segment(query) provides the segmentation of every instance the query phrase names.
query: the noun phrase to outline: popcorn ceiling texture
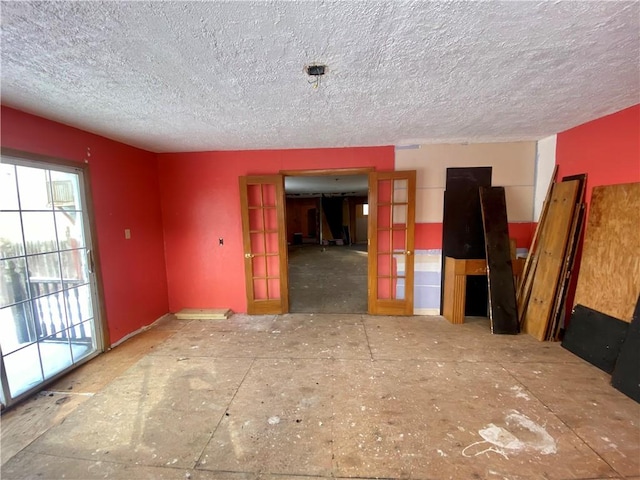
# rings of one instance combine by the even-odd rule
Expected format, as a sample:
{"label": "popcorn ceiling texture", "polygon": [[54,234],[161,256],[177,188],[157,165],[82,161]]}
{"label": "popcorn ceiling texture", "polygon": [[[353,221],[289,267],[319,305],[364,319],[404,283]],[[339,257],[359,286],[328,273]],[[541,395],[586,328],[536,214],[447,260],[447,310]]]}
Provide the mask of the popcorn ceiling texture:
{"label": "popcorn ceiling texture", "polygon": [[[637,103],[640,97],[640,2],[372,2],[255,2],[2,2],[2,103],[156,152],[377,145],[441,142],[470,142],[538,139]],[[316,61],[328,64],[328,72],[315,90],[303,68]]]}

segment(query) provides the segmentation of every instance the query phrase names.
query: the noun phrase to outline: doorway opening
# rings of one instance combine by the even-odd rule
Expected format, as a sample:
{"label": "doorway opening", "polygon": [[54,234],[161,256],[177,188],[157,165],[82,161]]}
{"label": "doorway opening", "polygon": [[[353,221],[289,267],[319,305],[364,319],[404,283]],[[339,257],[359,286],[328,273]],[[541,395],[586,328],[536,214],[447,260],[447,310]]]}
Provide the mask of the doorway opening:
{"label": "doorway opening", "polygon": [[368,313],[368,177],[367,173],[342,175],[337,170],[320,175],[304,175],[286,176],[285,180],[289,281],[289,305],[291,313]]}

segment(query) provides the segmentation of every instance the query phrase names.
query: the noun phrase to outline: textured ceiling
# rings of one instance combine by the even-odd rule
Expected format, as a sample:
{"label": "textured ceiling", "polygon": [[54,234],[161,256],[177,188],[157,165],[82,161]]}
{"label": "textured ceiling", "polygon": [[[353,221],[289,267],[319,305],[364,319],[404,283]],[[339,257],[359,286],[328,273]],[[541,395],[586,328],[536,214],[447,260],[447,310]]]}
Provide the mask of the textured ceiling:
{"label": "textured ceiling", "polygon": [[[537,139],[640,102],[640,2],[411,2],[389,1],[330,2],[299,1],[195,2],[1,2],[1,91],[2,103],[156,152],[377,145],[438,142],[522,140]],[[311,85],[303,67],[316,62],[326,63],[329,70],[318,89]]]}

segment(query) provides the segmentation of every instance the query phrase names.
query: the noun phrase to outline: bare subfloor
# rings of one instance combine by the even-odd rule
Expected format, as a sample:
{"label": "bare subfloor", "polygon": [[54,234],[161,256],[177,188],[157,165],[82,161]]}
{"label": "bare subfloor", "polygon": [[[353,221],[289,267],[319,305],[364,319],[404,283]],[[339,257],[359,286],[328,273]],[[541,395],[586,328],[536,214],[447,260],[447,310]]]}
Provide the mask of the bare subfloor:
{"label": "bare subfloor", "polygon": [[170,317],[62,379],[47,392],[23,403],[2,416],[2,479],[30,478],[215,479],[307,479],[317,477],[453,479],[575,479],[640,478],[640,406],[609,386],[609,376],[554,344],[538,342],[529,336],[491,336],[486,319],[473,319],[462,325],[451,325],[440,317],[372,317],[364,315],[294,315],[252,317],[238,314],[225,321],[179,321]]}
{"label": "bare subfloor", "polygon": [[290,311],[298,313],[367,313],[367,258],[366,245],[340,246],[301,245],[289,247],[289,289]]}

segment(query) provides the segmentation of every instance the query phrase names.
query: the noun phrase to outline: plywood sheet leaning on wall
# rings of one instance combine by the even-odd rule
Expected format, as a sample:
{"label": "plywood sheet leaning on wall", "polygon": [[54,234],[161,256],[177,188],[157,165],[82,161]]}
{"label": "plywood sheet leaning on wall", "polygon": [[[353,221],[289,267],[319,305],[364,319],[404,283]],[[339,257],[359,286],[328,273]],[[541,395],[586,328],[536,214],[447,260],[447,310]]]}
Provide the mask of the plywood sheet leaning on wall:
{"label": "plywood sheet leaning on wall", "polygon": [[547,214],[541,235],[538,260],[531,290],[531,295],[523,319],[523,330],[541,341],[545,339],[552,311],[556,298],[557,289],[565,259],[566,250],[576,208],[576,202],[579,185],[578,180],[556,183],[553,188]]}
{"label": "plywood sheet leaning on wall", "polygon": [[594,187],[592,194],[581,263],[574,304],[580,304],[626,322],[631,321],[640,289],[640,183]]}
{"label": "plywood sheet leaning on wall", "polygon": [[559,284],[551,318],[551,323],[547,333],[547,340],[559,340],[559,330],[564,325],[563,319],[565,312],[568,289],[572,278],[575,256],[582,234],[585,216],[585,207],[584,200],[587,178],[586,174],[581,174],[568,177],[563,177],[563,181],[578,180],[579,184],[577,198],[576,210],[569,236],[565,258],[565,262],[561,271],[560,283]]}
{"label": "plywood sheet leaning on wall", "polygon": [[541,232],[545,223],[549,206],[551,200],[551,196],[557,173],[558,168],[556,164],[553,172],[543,204],[541,214],[539,218],[524,266],[520,282],[518,287],[516,296],[517,302],[518,318],[521,325],[524,320],[524,315],[527,309],[537,265]]}
{"label": "plywood sheet leaning on wall", "polygon": [[504,187],[480,187],[479,191],[484,230],[489,297],[489,315],[491,323],[491,332],[497,334],[519,334],[519,325],[516,304],[516,295],[511,256],[510,239],[509,241],[505,191]]}
{"label": "plywood sheet leaning on wall", "polygon": [[322,238],[323,242],[326,242],[334,240],[334,238],[329,224],[326,215],[326,214],[323,210],[322,215]]}

